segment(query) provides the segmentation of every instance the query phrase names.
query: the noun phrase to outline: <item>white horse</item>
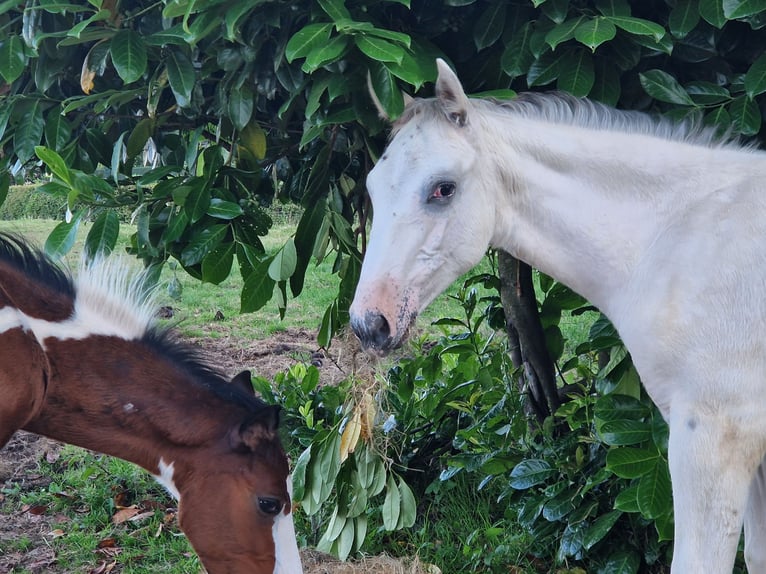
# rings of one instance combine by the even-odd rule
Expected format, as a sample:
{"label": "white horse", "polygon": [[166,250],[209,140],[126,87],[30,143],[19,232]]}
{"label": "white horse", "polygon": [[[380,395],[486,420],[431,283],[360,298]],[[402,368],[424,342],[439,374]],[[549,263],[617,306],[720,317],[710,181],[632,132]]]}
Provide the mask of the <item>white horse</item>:
{"label": "white horse", "polygon": [[716,137],[712,131],[686,124],[678,125],[638,113],[617,111],[599,104],[560,95],[525,94],[507,103],[467,98],[457,76],[440,60],[435,99],[410,101],[393,128],[393,139],[366,181],[375,212],[371,235],[351,312],[351,325],[364,345],[382,354],[402,343],[416,315],[454,280],[477,263],[489,246],[500,248],[570,286],[606,313],[619,331],[650,394],[670,426],[669,455],[676,527],[672,574],[730,574],[744,523],[746,561],[750,574],[766,574],[766,295],[766,154]]}

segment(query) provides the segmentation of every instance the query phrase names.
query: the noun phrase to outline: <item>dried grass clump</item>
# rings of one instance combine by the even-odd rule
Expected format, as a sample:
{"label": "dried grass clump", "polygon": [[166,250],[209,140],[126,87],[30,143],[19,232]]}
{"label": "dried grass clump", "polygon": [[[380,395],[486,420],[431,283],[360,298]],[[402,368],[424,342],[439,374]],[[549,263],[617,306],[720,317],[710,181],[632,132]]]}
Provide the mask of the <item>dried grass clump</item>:
{"label": "dried grass clump", "polygon": [[304,574],[441,574],[441,570],[437,566],[421,562],[418,557],[399,559],[383,555],[363,558],[346,562],[342,562],[329,555],[310,549],[304,549],[301,553],[303,562]]}

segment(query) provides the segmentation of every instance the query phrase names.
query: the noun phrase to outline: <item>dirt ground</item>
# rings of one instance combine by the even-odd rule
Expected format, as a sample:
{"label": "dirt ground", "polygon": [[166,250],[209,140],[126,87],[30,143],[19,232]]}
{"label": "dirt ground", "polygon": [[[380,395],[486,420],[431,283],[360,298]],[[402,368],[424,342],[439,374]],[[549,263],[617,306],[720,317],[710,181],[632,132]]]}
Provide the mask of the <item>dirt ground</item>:
{"label": "dirt ground", "polygon": [[[334,344],[331,357],[318,351],[314,332],[293,329],[277,333],[265,340],[245,341],[224,336],[199,341],[216,365],[226,373],[232,375],[244,369],[249,369],[261,376],[268,378],[298,362],[311,362],[320,369],[322,384],[331,384],[345,377],[357,359],[357,352],[347,345],[340,345],[337,351]],[[10,514],[0,514],[0,542],[25,538],[30,541],[25,550],[0,553],[0,574],[8,574],[25,570],[34,573],[59,574],[90,574],[98,571],[96,562],[93,569],[73,572],[57,566],[55,552],[50,542],[54,534],[52,525],[57,518],[28,508]],[[56,457],[61,445],[53,440],[19,431],[0,452],[0,489],[18,488],[25,492],[48,486],[49,481],[38,472],[39,462],[47,457],[50,461]],[[343,563],[312,549],[303,549],[302,554],[305,574],[439,574],[438,568],[421,564],[417,560],[401,561],[386,556],[368,557],[359,561]],[[0,504],[4,496],[0,491]]]}

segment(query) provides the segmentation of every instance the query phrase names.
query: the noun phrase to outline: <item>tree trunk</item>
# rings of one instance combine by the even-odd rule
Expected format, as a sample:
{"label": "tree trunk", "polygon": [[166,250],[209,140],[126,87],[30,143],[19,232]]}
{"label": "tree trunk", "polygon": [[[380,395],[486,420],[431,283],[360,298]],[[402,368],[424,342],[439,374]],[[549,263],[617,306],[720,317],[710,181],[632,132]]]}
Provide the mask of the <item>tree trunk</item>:
{"label": "tree trunk", "polygon": [[498,266],[501,300],[506,316],[506,329],[509,337],[511,358],[514,365],[521,373],[517,382],[520,392],[525,393],[529,402],[528,413],[533,414],[540,423],[557,410],[561,403],[556,386],[555,367],[547,348],[543,329],[539,316],[533,284],[531,267],[502,251],[498,251]]}

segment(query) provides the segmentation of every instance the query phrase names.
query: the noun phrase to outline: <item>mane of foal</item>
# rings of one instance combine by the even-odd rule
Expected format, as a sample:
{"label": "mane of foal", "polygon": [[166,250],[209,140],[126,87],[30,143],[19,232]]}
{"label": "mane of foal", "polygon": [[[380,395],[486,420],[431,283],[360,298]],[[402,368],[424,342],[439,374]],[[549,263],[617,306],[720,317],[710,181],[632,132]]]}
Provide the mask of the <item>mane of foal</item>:
{"label": "mane of foal", "polygon": [[[189,375],[188,383],[200,385],[224,401],[235,404],[256,415],[267,405],[254,395],[231,383],[215,368],[203,359],[197,348],[178,339],[170,329],[156,323],[156,288],[149,283],[147,273],[141,272],[133,273],[122,257],[97,257],[91,262],[83,261],[76,276],[54,262],[40,250],[33,247],[22,238],[14,234],[0,233],[0,264],[20,272],[29,283],[26,292],[35,294],[34,301],[39,307],[33,308],[28,295],[24,299],[25,303],[19,310],[31,317],[44,317],[49,314],[45,308],[49,303],[46,293],[52,292],[68,302],[72,317],[78,314],[93,324],[111,325],[113,335],[142,344]],[[6,287],[0,275],[0,291]],[[14,293],[6,291],[12,302]]]}

